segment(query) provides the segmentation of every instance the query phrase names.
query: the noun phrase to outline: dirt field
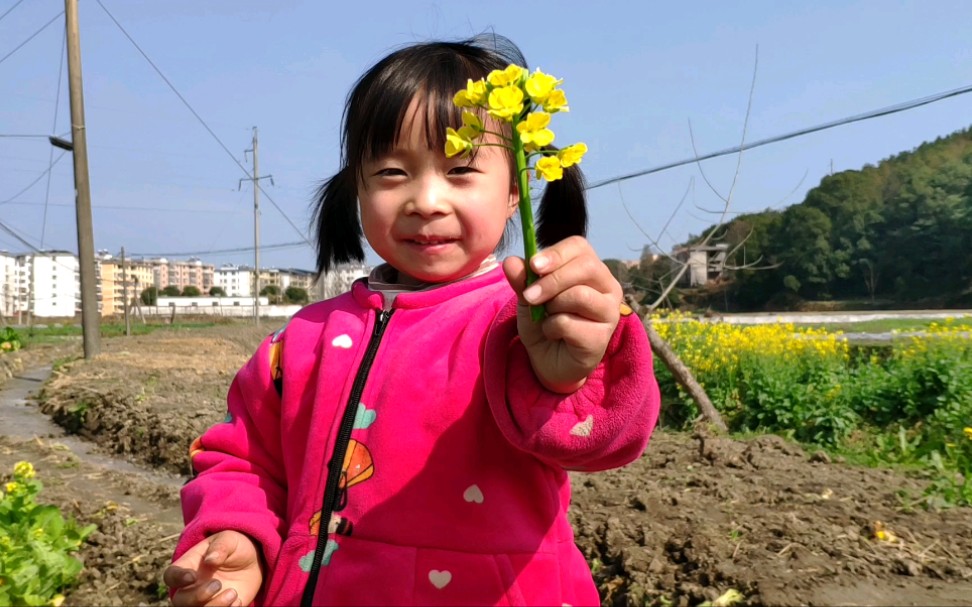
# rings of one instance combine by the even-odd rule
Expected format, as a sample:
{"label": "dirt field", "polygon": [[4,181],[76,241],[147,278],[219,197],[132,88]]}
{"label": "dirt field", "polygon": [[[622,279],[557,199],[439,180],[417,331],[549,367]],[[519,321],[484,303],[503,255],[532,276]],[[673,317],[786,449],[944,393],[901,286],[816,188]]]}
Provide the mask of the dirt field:
{"label": "dirt field", "polygon": [[[748,605],[968,604],[972,595],[972,509],[933,512],[907,509],[904,495],[921,493],[922,481],[895,472],[854,467],[771,436],[742,440],[657,432],[643,459],[620,471],[576,476],[573,515],[578,543],[591,562],[605,605],[695,605],[734,589],[744,594]],[[269,327],[230,326],[189,333],[159,331],[148,336],[105,341],[105,354],[92,362],[77,361],[60,367],[47,382],[40,400],[42,409],[64,427],[97,444],[110,457],[80,454],[67,437],[48,436],[23,441],[0,436],[0,471],[6,472],[20,458],[34,461],[47,487],[42,496],[84,520],[100,525],[82,555],[87,566],[80,587],[68,595],[69,605],[164,604],[158,580],[173,548],[179,528],[177,489],[187,468],[187,447],[196,434],[224,417],[224,394],[233,374]],[[3,363],[17,371],[80,352],[76,341],[22,353],[19,363]],[[892,543],[874,539],[875,524],[881,524],[897,538]]]}

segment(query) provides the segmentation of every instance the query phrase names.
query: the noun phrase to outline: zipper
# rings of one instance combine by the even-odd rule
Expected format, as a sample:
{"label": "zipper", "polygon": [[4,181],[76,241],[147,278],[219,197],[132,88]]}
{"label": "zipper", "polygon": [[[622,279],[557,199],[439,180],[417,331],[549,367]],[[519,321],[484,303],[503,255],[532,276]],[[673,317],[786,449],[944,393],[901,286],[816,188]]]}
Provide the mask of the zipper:
{"label": "zipper", "polygon": [[383,334],[392,314],[393,310],[381,310],[378,314],[366,352],[355,378],[351,393],[343,413],[332,456],[327,466],[328,470],[324,496],[322,504],[318,539],[307,585],[304,591],[301,603],[302,607],[311,607],[329,534],[327,530],[338,497],[338,487],[342,474],[343,463],[349,444],[354,421],[360,399]]}

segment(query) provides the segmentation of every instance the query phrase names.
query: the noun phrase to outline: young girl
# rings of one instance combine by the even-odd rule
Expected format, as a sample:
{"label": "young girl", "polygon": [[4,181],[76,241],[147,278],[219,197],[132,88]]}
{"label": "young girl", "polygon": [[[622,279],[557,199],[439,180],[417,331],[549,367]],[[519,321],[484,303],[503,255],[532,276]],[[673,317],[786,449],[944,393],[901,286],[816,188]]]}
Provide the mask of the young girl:
{"label": "young girl", "polygon": [[[545,190],[537,236],[544,248],[531,262],[540,279],[526,289],[524,260],[512,256],[499,265],[494,256],[519,200],[509,152],[487,145],[466,159],[444,156],[445,130],[462,124],[452,95],[495,69],[526,62],[510,42],[490,39],[419,44],[391,53],[362,76],[348,97],[343,125],[341,170],[321,188],[317,206],[318,270],[326,271],[338,262],[363,259],[362,236],[386,262],[344,295],[303,308],[282,330],[267,338],[236,378],[228,395],[228,416],[194,443],[191,458],[198,475],[182,491],[186,527],[165,578],[175,605],[354,605],[594,605],[600,602],[588,565],[575,545],[566,513],[571,498],[567,470],[594,471],[624,465],[641,455],[658,415],[659,397],[644,329],[622,302],[622,290],[585,239],[583,181],[575,166]],[[539,324],[531,321],[528,304],[544,304],[549,316]]]}

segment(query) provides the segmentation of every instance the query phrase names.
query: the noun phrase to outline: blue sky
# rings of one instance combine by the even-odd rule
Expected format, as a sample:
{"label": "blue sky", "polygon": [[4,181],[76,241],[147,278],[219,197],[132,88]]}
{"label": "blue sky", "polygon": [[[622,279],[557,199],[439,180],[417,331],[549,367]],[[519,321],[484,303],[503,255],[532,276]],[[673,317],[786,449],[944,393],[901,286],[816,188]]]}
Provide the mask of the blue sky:
{"label": "blue sky", "polygon": [[[261,174],[273,174],[275,186],[264,183],[265,190],[295,225],[307,231],[311,191],[337,168],[339,123],[345,94],[360,73],[393,48],[411,42],[464,37],[491,29],[519,43],[531,65],[562,77],[572,110],[554,123],[559,143],[586,142],[591,150],[582,165],[590,182],[693,157],[690,122],[699,154],[739,144],[758,44],[759,60],[747,140],[753,141],[972,84],[971,3],[963,1],[777,2],[329,2],[310,0],[101,0],[241,163],[254,126],[259,127]],[[209,251],[253,246],[252,189],[236,189],[243,172],[175,96],[94,0],[80,0],[81,39],[96,248],[147,254],[199,252],[210,263],[252,263],[252,250],[218,255]],[[829,172],[860,168],[972,124],[972,93],[902,113],[833,129],[745,152],[733,196],[732,212],[784,207],[796,203]],[[711,223],[722,203],[702,179],[698,167],[690,165],[591,191],[591,241],[602,257],[635,258],[650,239],[668,248]],[[0,219],[40,246],[76,251],[71,158],[68,154],[52,169],[49,196],[46,179],[10,200],[46,170],[52,153],[46,139],[0,137]],[[63,27],[56,22],[0,64],[0,135],[69,133],[66,65],[55,113]],[[61,0],[25,0],[0,21],[0,58],[6,55],[64,8]],[[260,241],[266,246],[302,240],[284,216],[263,196]],[[261,266],[313,268],[314,253],[307,245],[261,252]],[[707,179],[724,195],[732,182],[736,155],[702,163]],[[0,232],[0,248],[21,253],[26,247]],[[688,196],[663,235],[659,233],[687,191]],[[16,0],[0,0],[1,16]]]}

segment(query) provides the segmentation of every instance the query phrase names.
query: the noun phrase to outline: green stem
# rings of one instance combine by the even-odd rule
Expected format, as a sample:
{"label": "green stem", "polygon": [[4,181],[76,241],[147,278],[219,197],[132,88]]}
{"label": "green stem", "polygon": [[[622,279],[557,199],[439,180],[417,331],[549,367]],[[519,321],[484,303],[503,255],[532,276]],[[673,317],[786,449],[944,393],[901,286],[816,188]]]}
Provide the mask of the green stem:
{"label": "green stem", "polygon": [[[529,183],[529,175],[526,164],[524,145],[516,128],[517,121],[513,120],[512,130],[513,148],[517,171],[517,178],[520,200],[519,207],[524,245],[524,257],[526,268],[526,286],[533,284],[539,278],[530,266],[530,261],[537,252],[537,247]],[[534,322],[540,322],[545,318],[546,312],[543,306],[531,305],[530,309],[531,317]]]}

